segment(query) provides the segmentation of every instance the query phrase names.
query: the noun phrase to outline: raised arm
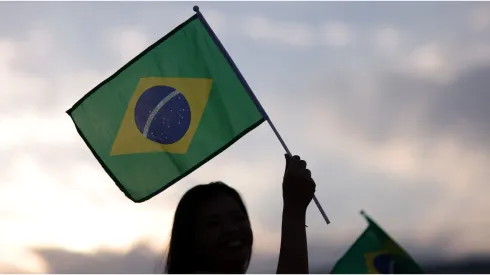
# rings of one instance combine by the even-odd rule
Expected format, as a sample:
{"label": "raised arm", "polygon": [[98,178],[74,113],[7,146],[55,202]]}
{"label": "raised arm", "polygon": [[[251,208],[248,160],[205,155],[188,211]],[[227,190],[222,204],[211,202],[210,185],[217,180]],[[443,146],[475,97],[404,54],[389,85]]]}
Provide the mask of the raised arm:
{"label": "raised arm", "polygon": [[292,157],[286,154],[286,167],[283,182],[283,200],[284,204],[283,209],[282,224],[281,243],[277,270],[277,274],[293,273],[298,274],[309,274],[307,241],[305,224],[306,210],[313,197],[315,190],[315,183],[311,177],[311,172],[306,168],[307,164],[297,156]]}

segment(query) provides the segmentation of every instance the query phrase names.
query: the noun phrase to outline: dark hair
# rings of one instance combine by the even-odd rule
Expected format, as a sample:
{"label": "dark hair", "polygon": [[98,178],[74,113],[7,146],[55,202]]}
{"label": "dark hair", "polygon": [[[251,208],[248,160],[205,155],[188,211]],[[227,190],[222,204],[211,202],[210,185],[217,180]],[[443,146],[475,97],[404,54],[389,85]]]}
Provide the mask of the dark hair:
{"label": "dark hair", "polygon": [[[248,213],[240,195],[236,190],[221,182],[212,182],[208,184],[197,185],[186,192],[180,201],[175,212],[165,271],[169,274],[196,273],[204,270],[197,270],[199,260],[195,254],[195,230],[198,211],[202,205],[223,195],[229,196],[236,201],[241,209],[244,213],[247,219],[249,219]],[[244,268],[248,268],[251,256],[251,252]]]}

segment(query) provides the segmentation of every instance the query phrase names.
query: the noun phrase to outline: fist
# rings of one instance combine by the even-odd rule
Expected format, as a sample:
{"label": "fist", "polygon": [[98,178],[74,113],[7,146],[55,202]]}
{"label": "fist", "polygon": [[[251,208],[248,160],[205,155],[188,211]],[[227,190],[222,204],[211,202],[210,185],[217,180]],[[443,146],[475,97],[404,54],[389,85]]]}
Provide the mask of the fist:
{"label": "fist", "polygon": [[316,185],[311,176],[311,172],[307,167],[307,163],[298,156],[285,155],[286,159],[286,166],[283,181],[283,193],[284,207],[291,211],[299,213],[305,213],[308,206],[312,199],[315,192]]}

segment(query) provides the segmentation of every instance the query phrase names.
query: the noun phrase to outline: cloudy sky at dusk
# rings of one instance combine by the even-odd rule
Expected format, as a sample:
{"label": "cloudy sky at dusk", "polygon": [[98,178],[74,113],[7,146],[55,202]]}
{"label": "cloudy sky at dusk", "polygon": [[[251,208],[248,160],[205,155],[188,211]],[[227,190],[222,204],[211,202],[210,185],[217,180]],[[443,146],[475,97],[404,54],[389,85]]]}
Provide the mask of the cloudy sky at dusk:
{"label": "cloudy sky at dusk", "polygon": [[[399,2],[357,3],[335,2],[200,2],[200,8],[240,69],[292,151],[306,159],[317,183],[317,196],[333,223],[327,226],[312,202],[307,217],[311,266],[334,263],[367,225],[358,212],[363,209],[417,259],[446,259],[490,252],[490,202],[490,169],[490,7],[488,3]],[[106,174],[82,141],[65,111],[87,92],[152,43],[193,14],[191,2],[104,3],[88,2],[69,3],[1,2],[0,8],[0,211],[2,219],[0,230],[0,273],[5,272],[154,272],[164,256],[174,210],[182,194],[195,184],[221,180],[237,188],[242,194],[250,210],[256,241],[251,271],[274,272],[279,248],[282,203],[281,184],[284,162],[284,151],[270,129],[265,123],[226,151],[174,186],[146,203],[136,204],[127,199]]]}

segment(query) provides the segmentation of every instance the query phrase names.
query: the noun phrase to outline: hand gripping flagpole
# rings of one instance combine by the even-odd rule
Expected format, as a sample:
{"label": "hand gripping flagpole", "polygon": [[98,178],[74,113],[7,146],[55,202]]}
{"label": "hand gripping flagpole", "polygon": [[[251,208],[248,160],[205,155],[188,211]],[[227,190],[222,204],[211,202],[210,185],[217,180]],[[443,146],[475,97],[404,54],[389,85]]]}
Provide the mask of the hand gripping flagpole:
{"label": "hand gripping flagpole", "polygon": [[[193,9],[207,31],[211,37],[222,53],[225,57],[247,92],[270,126],[286,152],[289,156],[293,156],[279,133],[266,112],[256,97],[248,84],[230,56],[214,32],[209,25],[200,11],[198,6],[194,6]],[[314,194],[313,199],[315,203],[327,224],[331,222],[330,221],[318,200]]]}

